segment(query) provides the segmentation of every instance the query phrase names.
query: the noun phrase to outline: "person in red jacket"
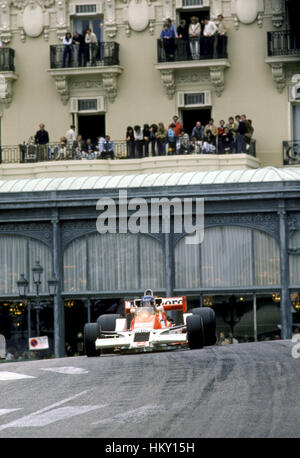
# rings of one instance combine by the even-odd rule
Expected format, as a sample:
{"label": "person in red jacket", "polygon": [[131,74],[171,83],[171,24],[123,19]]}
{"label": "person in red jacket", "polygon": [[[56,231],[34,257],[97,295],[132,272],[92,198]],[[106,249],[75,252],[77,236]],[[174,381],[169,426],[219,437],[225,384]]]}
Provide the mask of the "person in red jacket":
{"label": "person in red jacket", "polygon": [[179,121],[179,120],[178,116],[174,115],[172,119],[173,120],[170,124],[168,128],[170,129],[172,124],[175,124],[175,127],[173,128],[175,136],[175,139],[180,136],[180,133],[183,128],[183,126]]}

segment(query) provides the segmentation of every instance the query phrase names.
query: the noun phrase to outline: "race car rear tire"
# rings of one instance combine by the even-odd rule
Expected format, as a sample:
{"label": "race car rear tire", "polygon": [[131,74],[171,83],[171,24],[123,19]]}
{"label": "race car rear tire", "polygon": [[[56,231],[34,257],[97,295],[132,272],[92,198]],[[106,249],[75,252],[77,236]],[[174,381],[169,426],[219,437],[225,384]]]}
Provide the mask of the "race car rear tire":
{"label": "race car rear tire", "polygon": [[103,331],[115,331],[116,323],[116,319],[121,317],[120,316],[119,314],[105,314],[98,317],[97,322],[100,332]]}
{"label": "race car rear tire", "polygon": [[195,308],[189,311],[195,315],[200,315],[202,318],[204,330],[204,345],[207,346],[215,345],[217,340],[216,335],[216,319],[214,310],[209,307],[198,307],[200,308]]}
{"label": "race car rear tire", "polygon": [[187,338],[188,344],[190,349],[199,349],[203,348],[204,344],[204,328],[202,318],[199,314],[194,314],[196,315],[192,315],[188,316],[186,321],[187,327]]}
{"label": "race car rear tire", "polygon": [[88,357],[100,356],[100,351],[96,349],[95,344],[96,339],[100,336],[98,323],[86,323],[84,327],[84,342],[85,352]]}

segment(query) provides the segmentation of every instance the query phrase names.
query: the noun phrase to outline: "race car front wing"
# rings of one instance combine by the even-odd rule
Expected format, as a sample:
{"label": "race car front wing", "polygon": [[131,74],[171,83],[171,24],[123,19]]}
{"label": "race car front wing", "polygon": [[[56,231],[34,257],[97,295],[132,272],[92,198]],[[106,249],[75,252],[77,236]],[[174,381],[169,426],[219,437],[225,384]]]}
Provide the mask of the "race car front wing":
{"label": "race car front wing", "polygon": [[162,346],[166,346],[174,344],[187,344],[187,336],[185,327],[178,327],[175,329],[170,328],[154,330],[150,329],[145,329],[123,332],[104,333],[102,337],[97,339],[95,343],[96,349],[111,349],[115,348],[126,349],[151,348]]}

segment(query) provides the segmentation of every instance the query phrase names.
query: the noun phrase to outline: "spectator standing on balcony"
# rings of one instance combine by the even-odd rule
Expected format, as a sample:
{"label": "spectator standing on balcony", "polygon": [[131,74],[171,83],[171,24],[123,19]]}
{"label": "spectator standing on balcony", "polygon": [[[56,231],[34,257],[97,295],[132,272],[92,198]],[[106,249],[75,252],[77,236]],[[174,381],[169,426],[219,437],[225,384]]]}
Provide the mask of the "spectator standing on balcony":
{"label": "spectator standing on balcony", "polygon": [[144,157],[149,157],[149,151],[150,133],[150,127],[148,124],[144,124],[143,129],[143,139],[144,153]]}
{"label": "spectator standing on balcony", "polygon": [[221,144],[221,151],[224,153],[232,153],[233,151],[234,139],[233,134],[229,129],[228,127],[225,127],[224,131],[220,138]]}
{"label": "spectator standing on balcony", "polygon": [[35,144],[37,144],[37,159],[38,161],[45,160],[47,151],[47,145],[49,142],[49,135],[47,131],[45,130],[45,126],[42,122],[39,126],[40,129],[36,132],[35,139]]}
{"label": "spectator standing on balcony", "polygon": [[71,125],[69,130],[66,133],[66,137],[69,148],[71,151],[73,148],[74,142],[75,142],[77,137],[76,136],[75,129],[75,125]]}
{"label": "spectator standing on balcony", "polygon": [[142,158],[143,156],[143,130],[140,125],[135,125],[137,126],[134,126],[135,147],[135,156],[138,158]]}
{"label": "spectator standing on balcony", "polygon": [[214,125],[214,120],[212,117],[209,121],[209,122],[205,127],[204,131],[204,135],[207,136],[208,130],[212,136],[213,143],[216,147],[216,138],[218,134],[218,129],[216,125]]}
{"label": "spectator standing on balcony", "polygon": [[218,147],[220,152],[222,152],[222,143],[221,136],[223,135],[225,126],[225,122],[224,120],[220,120],[218,130]]}
{"label": "spectator standing on balcony", "polygon": [[203,53],[203,57],[207,59],[209,59],[213,58],[214,51],[214,47],[215,35],[217,33],[218,29],[216,25],[212,20],[211,22],[207,16],[204,20],[203,41],[204,48]]}
{"label": "spectator standing on balcony", "polygon": [[135,157],[135,140],[134,131],[132,127],[128,125],[126,133],[127,151],[127,155],[130,159],[134,159]]}
{"label": "spectator standing on balcony", "polygon": [[180,24],[177,29],[177,35],[179,39],[188,40],[188,28],[187,23],[185,19],[182,19],[180,22]]}
{"label": "spectator standing on balcony", "polygon": [[218,17],[219,24],[218,24],[217,45],[217,57],[220,58],[227,58],[227,42],[228,38],[227,35],[228,31],[228,27],[225,21],[224,20],[223,15],[219,14]]}
{"label": "spectator standing on balcony", "polygon": [[90,61],[92,66],[96,65],[97,48],[98,42],[96,34],[89,28],[88,28],[86,32],[85,38],[85,42],[87,49],[86,48],[87,57],[86,61]]}
{"label": "spectator standing on balcony", "polygon": [[72,36],[70,32],[67,32],[65,36],[62,41],[64,47],[63,52],[63,67],[67,66],[66,65],[66,59],[68,55],[68,67],[71,67],[72,53],[72,48],[73,40]]}
{"label": "spectator standing on balcony", "polygon": [[168,137],[168,133],[167,130],[162,122],[161,121],[158,125],[158,130],[156,135],[157,139],[158,153],[159,156],[165,156],[166,154],[166,150],[165,150]]}
{"label": "spectator standing on balcony", "polygon": [[245,134],[244,135],[244,143],[247,151],[250,147],[251,137],[252,137],[254,130],[252,126],[252,122],[248,120],[247,119],[246,115],[242,115],[241,118],[245,126],[246,130]]}
{"label": "spectator standing on balcony", "polygon": [[151,153],[152,157],[156,156],[157,150],[156,152],[157,139],[156,135],[158,130],[158,126],[156,124],[152,124],[150,127],[150,135],[151,149]]}
{"label": "spectator standing on balcony", "polygon": [[175,149],[176,145],[174,127],[175,129],[175,125],[176,124],[172,123],[169,128],[168,131],[168,143],[169,145],[168,150],[168,154],[172,155],[175,153]]}
{"label": "spectator standing on balcony", "polygon": [[167,24],[169,28],[173,31],[174,37],[174,38],[178,38],[178,35],[177,30],[175,24],[174,25],[171,19],[172,18],[167,18],[165,21],[164,25]]}
{"label": "spectator standing on balcony", "polygon": [[191,138],[195,145],[197,152],[200,152],[201,150],[202,143],[204,138],[204,127],[202,126],[200,121],[197,121],[196,124],[193,129],[191,134]]}
{"label": "spectator standing on balcony", "polygon": [[234,122],[234,118],[233,117],[229,117],[228,122],[226,126],[233,135],[234,140],[235,138],[238,127],[238,124]]}
{"label": "spectator standing on balcony", "polygon": [[175,125],[174,131],[175,135],[175,138],[178,138],[180,136],[182,129],[183,131],[183,126],[179,119],[177,115],[174,115],[172,119],[172,121],[168,127],[169,129],[172,123],[176,124]]}
{"label": "spectator standing on balcony", "polygon": [[86,64],[86,52],[85,47],[86,49],[84,36],[76,32],[74,32],[73,35],[73,44],[76,44],[78,47],[78,51],[77,55],[78,61],[78,65],[79,67],[87,65]]}
{"label": "spectator standing on balcony", "polygon": [[200,41],[201,27],[200,25],[199,18],[195,16],[191,17],[191,22],[189,26],[189,38],[191,55],[193,60],[199,60],[200,58]]}
{"label": "spectator standing on balcony", "polygon": [[242,153],[242,151],[244,144],[245,133],[247,132],[246,126],[242,120],[240,115],[236,115],[235,119],[238,126],[237,128],[236,139],[236,151],[238,154]]}
{"label": "spectator standing on balcony", "polygon": [[189,28],[185,19],[181,19],[180,24],[177,29],[177,34],[178,38],[177,43],[177,55],[179,50],[180,53],[178,61],[179,60],[185,60],[186,57],[190,57],[189,36]]}
{"label": "spectator standing on balcony", "polygon": [[175,40],[174,29],[169,26],[168,24],[164,24],[163,29],[160,35],[160,39],[162,40],[165,53],[166,60],[169,61],[174,60],[175,50]]}

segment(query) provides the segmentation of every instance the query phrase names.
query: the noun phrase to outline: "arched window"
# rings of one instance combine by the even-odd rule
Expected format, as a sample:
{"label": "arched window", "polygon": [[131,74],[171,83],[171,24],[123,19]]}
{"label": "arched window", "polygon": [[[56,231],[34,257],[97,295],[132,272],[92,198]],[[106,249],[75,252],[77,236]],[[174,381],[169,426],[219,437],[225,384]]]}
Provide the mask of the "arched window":
{"label": "arched window", "polygon": [[38,259],[44,270],[43,274],[41,278],[42,283],[39,292],[44,293],[48,292],[47,282],[52,274],[52,254],[50,249],[43,243],[37,240],[23,236],[9,235],[0,235],[0,294],[18,294],[17,281],[21,273],[24,273],[26,278],[29,282],[28,292],[35,292],[32,276],[32,268]]}
{"label": "arched window", "polygon": [[160,243],[155,239],[149,236],[138,234],[102,234],[94,233],[74,240],[67,247],[64,254],[64,291],[104,291],[111,292],[142,289],[146,288],[163,289],[165,284],[165,266],[163,250]]}
{"label": "arched window", "polygon": [[202,288],[219,288],[257,286],[280,285],[280,265],[279,248],[275,239],[263,232],[254,229],[232,226],[224,226],[220,227],[212,227],[205,230],[203,243],[199,245],[187,245],[184,237],[175,246],[175,288],[179,289]]}

